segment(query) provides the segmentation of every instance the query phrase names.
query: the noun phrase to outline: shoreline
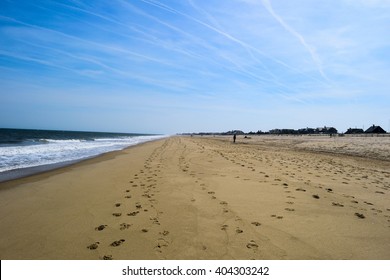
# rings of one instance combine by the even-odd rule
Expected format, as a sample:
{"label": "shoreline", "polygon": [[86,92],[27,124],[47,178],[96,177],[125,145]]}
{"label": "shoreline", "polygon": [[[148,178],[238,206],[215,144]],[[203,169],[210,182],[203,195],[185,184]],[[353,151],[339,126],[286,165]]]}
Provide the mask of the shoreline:
{"label": "shoreline", "polygon": [[[389,172],[390,162],[350,156],[326,154],[297,150],[295,146],[314,142],[295,143],[285,138],[284,143],[267,141],[263,138],[240,139],[233,145],[230,138],[174,136],[130,147],[37,175],[0,183],[0,259],[141,259],[274,259],[278,260],[313,259],[360,259],[365,260],[390,259],[390,176]],[[334,143],[328,142],[330,149]]]}
{"label": "shoreline", "polygon": [[0,184],[3,183],[15,180],[26,178],[33,176],[42,174],[64,168],[93,159],[112,153],[119,152],[130,148],[136,146],[166,138],[167,137],[156,139],[130,145],[122,149],[110,151],[95,155],[75,160],[71,160],[55,163],[29,167],[14,169],[2,172],[0,172]]}
{"label": "shoreline", "polygon": [[[130,146],[122,150],[107,152],[102,154],[79,160],[72,161],[62,164],[51,164],[43,166],[44,168],[40,171],[40,166],[22,169],[37,169],[37,171],[34,170],[33,173],[28,173],[24,175],[17,177],[5,180],[4,181],[0,180],[0,192],[4,189],[9,188],[13,186],[21,185],[27,183],[39,181],[50,177],[70,171],[75,168],[82,167],[83,165],[87,165],[115,158],[116,155],[120,155],[123,150],[130,149],[135,146]],[[21,169],[17,169],[16,172]],[[45,167],[48,167],[47,170]],[[140,145],[145,143],[141,143]],[[9,171],[12,172],[13,170]]]}
{"label": "shoreline", "polygon": [[[84,159],[83,159],[71,161],[59,162],[61,163],[47,164],[38,166],[22,168],[5,171],[0,173],[0,183],[16,180],[44,173],[59,169],[76,164],[82,161],[87,160],[90,158],[86,158]],[[97,155],[96,157],[97,157],[101,155]]]}

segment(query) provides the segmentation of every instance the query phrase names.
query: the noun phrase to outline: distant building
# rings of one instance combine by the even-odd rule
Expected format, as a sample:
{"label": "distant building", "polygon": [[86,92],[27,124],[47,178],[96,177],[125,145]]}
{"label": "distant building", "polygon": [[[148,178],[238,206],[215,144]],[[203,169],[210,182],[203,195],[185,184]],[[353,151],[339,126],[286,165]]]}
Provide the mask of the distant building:
{"label": "distant building", "polygon": [[274,129],[269,131],[270,134],[275,134],[282,135],[280,134],[287,135],[298,134],[298,131],[297,131],[293,129]]}
{"label": "distant building", "polygon": [[364,130],[359,128],[350,128],[344,133],[347,134],[360,134],[364,133]]}
{"label": "distant building", "polygon": [[323,128],[318,128],[316,129],[316,133],[321,134],[336,134],[338,133],[337,129],[336,129],[333,127],[328,127],[324,126]]}
{"label": "distant building", "polygon": [[306,127],[308,128],[303,128],[298,130],[298,133],[301,134],[313,134],[315,133],[315,129],[314,128],[310,128]]}
{"label": "distant building", "polygon": [[229,131],[222,134],[227,135],[235,135],[233,134],[240,135],[244,135],[245,133],[243,131],[239,130],[231,130],[233,131]]}
{"label": "distant building", "polygon": [[252,135],[258,134],[256,135],[265,134],[267,133],[260,131],[262,130],[259,130],[256,132],[251,131],[247,134]]}
{"label": "distant building", "polygon": [[384,130],[379,126],[378,126],[373,125],[364,132],[366,133],[373,133],[382,134],[387,132]]}
{"label": "distant building", "polygon": [[333,127],[328,127],[324,126],[326,127],[316,128],[317,129],[309,128],[304,128],[296,130],[292,129],[274,129],[269,131],[270,134],[276,134],[280,135],[281,134],[286,135],[290,135],[309,134],[328,134],[333,135],[331,134],[336,134],[339,132]]}

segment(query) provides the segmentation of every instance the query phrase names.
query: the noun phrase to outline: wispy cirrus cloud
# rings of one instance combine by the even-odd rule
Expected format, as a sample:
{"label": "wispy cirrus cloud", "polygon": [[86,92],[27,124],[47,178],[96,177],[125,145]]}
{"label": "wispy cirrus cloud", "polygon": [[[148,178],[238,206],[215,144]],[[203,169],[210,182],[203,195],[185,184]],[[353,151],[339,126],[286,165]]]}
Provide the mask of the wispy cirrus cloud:
{"label": "wispy cirrus cloud", "polygon": [[[390,102],[386,94],[389,84],[388,56],[390,11],[383,1],[328,1],[314,2],[309,0],[287,1],[256,0],[210,1],[191,0],[179,1],[138,0],[134,1],[121,0],[92,2],[73,0],[57,2],[49,1],[18,1],[8,0],[0,10],[0,76],[2,92],[0,106],[16,106],[18,98],[11,97],[28,95],[28,87],[35,93],[34,97],[43,104],[45,97],[54,105],[61,107],[60,97],[70,89],[75,93],[63,105],[79,110],[73,97],[83,92],[88,92],[82,103],[88,104],[87,99],[96,97],[90,109],[103,110],[106,103],[115,120],[115,108],[123,113],[129,108],[129,120],[138,111],[140,120],[155,120],[162,127],[176,127],[174,116],[182,119],[181,125],[187,122],[197,128],[205,121],[216,130],[231,129],[230,124],[244,123],[243,129],[262,129],[261,124],[269,126],[294,115],[296,126],[304,125],[305,120],[330,117],[320,113],[338,108],[336,122],[345,123],[340,108],[351,103],[360,105],[352,108],[364,108],[369,99],[370,104],[380,100],[377,106],[381,108]],[[151,111],[164,114],[165,124],[158,115],[148,116]],[[313,119],[309,113],[319,115]]]}
{"label": "wispy cirrus cloud", "polygon": [[317,53],[316,52],[314,47],[308,44],[302,34],[299,33],[292,27],[285,22],[282,17],[279,16],[274,10],[271,4],[270,0],[262,0],[262,2],[264,6],[267,10],[278,23],[291,34],[299,40],[303,47],[307,50],[311,57],[313,61],[316,65],[322,77],[328,80],[324,72],[321,61]]}

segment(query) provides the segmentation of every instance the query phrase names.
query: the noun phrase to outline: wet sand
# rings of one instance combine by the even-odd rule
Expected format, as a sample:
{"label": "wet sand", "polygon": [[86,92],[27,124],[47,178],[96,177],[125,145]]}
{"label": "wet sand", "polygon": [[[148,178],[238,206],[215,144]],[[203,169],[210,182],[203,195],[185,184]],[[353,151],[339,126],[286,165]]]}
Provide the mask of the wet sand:
{"label": "wet sand", "polygon": [[[383,155],[389,152],[388,138],[342,139],[303,137],[254,137],[244,140],[240,135],[235,145],[226,137],[173,137],[140,145],[46,173],[0,184],[0,259],[7,259],[365,259],[390,259],[390,159]],[[379,148],[381,153],[375,156]]]}

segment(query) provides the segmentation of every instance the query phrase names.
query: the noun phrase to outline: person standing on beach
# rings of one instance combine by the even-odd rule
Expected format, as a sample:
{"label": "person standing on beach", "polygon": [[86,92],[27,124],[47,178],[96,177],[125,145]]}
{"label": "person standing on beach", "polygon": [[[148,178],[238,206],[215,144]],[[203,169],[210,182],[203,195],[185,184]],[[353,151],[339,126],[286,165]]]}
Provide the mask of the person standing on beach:
{"label": "person standing on beach", "polygon": [[236,133],[234,133],[233,138],[233,143],[237,142],[236,141]]}

